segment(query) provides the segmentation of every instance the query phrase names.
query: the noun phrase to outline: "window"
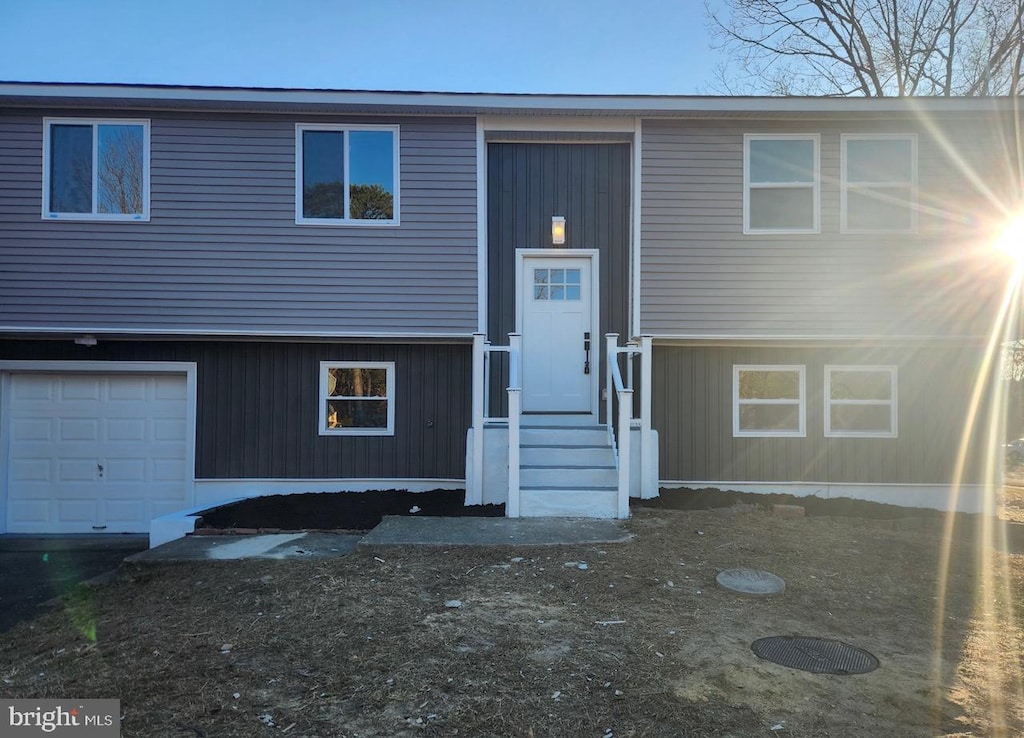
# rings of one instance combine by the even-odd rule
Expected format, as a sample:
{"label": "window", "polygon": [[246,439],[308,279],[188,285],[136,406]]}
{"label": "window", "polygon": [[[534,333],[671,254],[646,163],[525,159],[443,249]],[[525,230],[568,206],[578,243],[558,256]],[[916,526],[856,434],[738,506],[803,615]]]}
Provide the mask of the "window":
{"label": "window", "polygon": [[897,369],[891,366],[825,366],[825,436],[838,437],[897,437]]}
{"label": "window", "polygon": [[55,219],[149,220],[149,169],[150,147],[149,122],[142,120],[119,120],[51,119],[44,119],[43,168],[43,217]]}
{"label": "window", "polygon": [[733,365],[733,436],[805,436],[805,366],[750,365]]}
{"label": "window", "polygon": [[744,137],[745,156],[744,165],[744,233],[818,233],[819,190],[818,179],[819,139],[818,135],[748,134]]}
{"label": "window", "polygon": [[842,141],[841,227],[844,232],[910,232],[916,229],[916,136],[880,134],[872,135],[844,135]]}
{"label": "window", "polygon": [[533,288],[535,301],[581,301],[581,270],[576,268],[568,269],[544,269],[537,268],[533,269],[534,279]]}
{"label": "window", "polygon": [[300,124],[296,126],[296,222],[302,224],[339,225],[397,225],[399,221],[398,163],[399,127],[370,127]]}
{"label": "window", "polygon": [[319,426],[321,435],[394,435],[394,362],[320,362],[320,393]]}

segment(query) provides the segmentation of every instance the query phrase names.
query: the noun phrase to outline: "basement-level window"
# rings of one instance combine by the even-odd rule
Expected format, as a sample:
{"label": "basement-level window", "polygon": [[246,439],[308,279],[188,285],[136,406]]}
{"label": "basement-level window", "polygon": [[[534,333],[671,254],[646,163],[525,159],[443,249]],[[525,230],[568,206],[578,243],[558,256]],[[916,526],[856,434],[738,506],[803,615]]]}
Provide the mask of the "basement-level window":
{"label": "basement-level window", "polygon": [[805,436],[805,367],[801,365],[782,366],[778,365],[733,365],[733,436]]}
{"label": "basement-level window", "polygon": [[897,437],[897,368],[893,366],[825,366],[825,436],[836,437]]}
{"label": "basement-level window", "polygon": [[320,225],[397,225],[399,221],[399,128],[395,126],[343,126],[327,124],[297,124],[296,129],[296,223]]}
{"label": "basement-level window", "polygon": [[913,232],[916,228],[917,143],[915,135],[871,134],[843,134],[842,143],[841,227],[844,232]]}
{"label": "basement-level window", "polygon": [[47,219],[102,220],[124,220],[143,221],[149,219],[150,171],[149,120],[106,119],[69,119],[47,118],[44,122],[42,216]]}
{"label": "basement-level window", "polygon": [[320,388],[319,431],[321,435],[394,435],[394,406],[395,364],[391,362],[320,362]]}
{"label": "basement-level window", "polygon": [[815,134],[747,134],[744,138],[744,233],[817,233],[819,229],[819,136]]}

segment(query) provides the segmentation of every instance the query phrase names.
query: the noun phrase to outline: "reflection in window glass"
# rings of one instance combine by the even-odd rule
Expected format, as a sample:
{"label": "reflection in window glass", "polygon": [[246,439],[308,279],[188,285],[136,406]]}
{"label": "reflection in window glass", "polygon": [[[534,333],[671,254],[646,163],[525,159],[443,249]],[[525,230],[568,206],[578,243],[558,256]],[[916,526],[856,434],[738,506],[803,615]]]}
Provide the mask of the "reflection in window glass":
{"label": "reflection in window glass", "polygon": [[132,216],[134,220],[147,213],[147,127],[141,123],[71,123],[51,122],[46,129],[49,139],[46,201],[47,215],[52,217],[64,214],[116,216]]}
{"label": "reflection in window glass", "polygon": [[322,364],[321,433],[339,433],[368,431],[372,434],[390,434],[393,430],[393,364],[382,364],[362,365],[351,363]]}
{"label": "reflection in window glass", "polygon": [[790,436],[802,436],[804,432],[804,382],[805,372],[802,366],[785,367],[767,366],[733,366],[734,435],[769,436],[773,435]]}
{"label": "reflection in window glass", "polygon": [[93,129],[91,125],[62,125],[51,125],[50,134],[50,212],[67,213],[92,213],[92,141]]}
{"label": "reflection in window glass", "polygon": [[297,173],[301,184],[299,219],[328,221],[397,221],[396,145],[398,131],[391,129],[370,129],[338,127],[300,126],[298,130],[301,151],[296,153],[302,170]]}
{"label": "reflection in window glass", "polygon": [[344,146],[343,133],[339,131],[306,130],[302,132],[303,143],[302,158],[303,218],[344,218]]}
{"label": "reflection in window glass", "polygon": [[355,219],[365,219],[388,220],[393,218],[394,169],[393,154],[393,133],[389,131],[371,131],[360,130],[349,132],[350,175],[350,218]]}
{"label": "reflection in window glass", "polygon": [[744,231],[765,232],[814,232],[817,228],[817,138],[809,136],[793,136],[749,134],[746,138]]}
{"label": "reflection in window glass", "polygon": [[581,269],[533,269],[534,300],[571,301],[579,301],[581,297],[580,279]]}
{"label": "reflection in window glass", "polygon": [[857,231],[912,231],[915,226],[915,140],[912,136],[905,135],[888,138],[875,136],[860,138],[853,136],[843,136],[843,198],[842,225],[844,230]]}
{"label": "reflection in window glass", "polygon": [[896,367],[826,367],[825,376],[827,404],[826,410],[825,435],[830,436],[869,436],[892,437],[896,436]]}

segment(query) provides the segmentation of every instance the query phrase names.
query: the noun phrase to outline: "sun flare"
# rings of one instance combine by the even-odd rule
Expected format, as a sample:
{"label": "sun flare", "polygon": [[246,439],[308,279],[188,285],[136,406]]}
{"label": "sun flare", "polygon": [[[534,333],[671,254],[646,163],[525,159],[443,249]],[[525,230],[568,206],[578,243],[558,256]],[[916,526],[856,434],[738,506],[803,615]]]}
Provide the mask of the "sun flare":
{"label": "sun flare", "polygon": [[994,248],[1012,258],[1019,269],[1024,268],[1024,213],[1019,213],[1010,219],[997,235],[993,243]]}

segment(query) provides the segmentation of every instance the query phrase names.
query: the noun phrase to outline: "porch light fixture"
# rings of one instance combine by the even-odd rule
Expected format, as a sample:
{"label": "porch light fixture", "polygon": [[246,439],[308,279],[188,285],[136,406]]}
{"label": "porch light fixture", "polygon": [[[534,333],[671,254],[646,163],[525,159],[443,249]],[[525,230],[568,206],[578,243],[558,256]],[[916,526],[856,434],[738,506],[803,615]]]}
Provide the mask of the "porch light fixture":
{"label": "porch light fixture", "polygon": [[565,245],[565,216],[552,216],[551,227],[552,245]]}

